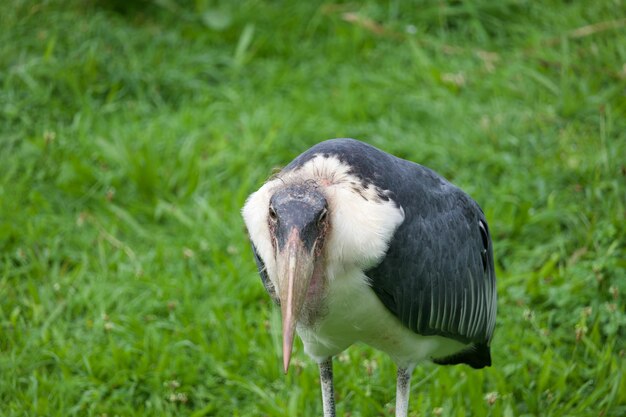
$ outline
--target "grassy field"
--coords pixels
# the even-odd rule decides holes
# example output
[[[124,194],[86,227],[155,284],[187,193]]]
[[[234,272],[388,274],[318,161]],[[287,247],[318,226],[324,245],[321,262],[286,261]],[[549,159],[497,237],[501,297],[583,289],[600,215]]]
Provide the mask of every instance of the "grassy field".
[[[626,4],[622,1],[464,1],[272,2],[156,1],[4,0],[0,6],[0,416],[321,416],[317,368],[305,355],[298,340],[290,374],[281,372],[279,312],[273,307],[258,278],[239,211],[247,195],[260,186],[270,173],[316,142],[333,137],[354,137],[435,169],[469,192],[484,208],[493,233],[499,288],[499,316],[492,348],[494,365],[483,371],[426,364],[415,371],[410,410],[412,416],[626,416]],[[395,367],[386,356],[356,345],[337,359],[335,366],[339,416],[391,416],[395,392]]]

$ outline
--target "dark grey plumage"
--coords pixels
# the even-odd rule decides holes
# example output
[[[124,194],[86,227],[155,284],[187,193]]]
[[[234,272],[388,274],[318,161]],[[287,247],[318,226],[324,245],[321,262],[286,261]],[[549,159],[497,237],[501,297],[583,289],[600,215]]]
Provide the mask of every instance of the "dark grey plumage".
[[[274,302],[279,305],[280,304],[279,299],[276,293],[276,290],[267,273],[266,267],[263,261],[259,255],[255,246],[251,244],[255,261],[260,276],[263,284],[266,290]]]

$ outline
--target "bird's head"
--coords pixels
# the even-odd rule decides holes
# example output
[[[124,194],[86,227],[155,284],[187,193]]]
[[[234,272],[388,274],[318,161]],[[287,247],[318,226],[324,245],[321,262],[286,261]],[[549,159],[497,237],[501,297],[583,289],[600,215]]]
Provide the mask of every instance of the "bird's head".
[[[323,248],[330,226],[327,200],[315,184],[290,184],[279,189],[271,196],[268,211],[268,224],[276,261],[277,286],[281,309],[283,330],[283,358],[284,372],[288,370],[296,325],[307,305],[314,305],[320,295],[322,283]]]

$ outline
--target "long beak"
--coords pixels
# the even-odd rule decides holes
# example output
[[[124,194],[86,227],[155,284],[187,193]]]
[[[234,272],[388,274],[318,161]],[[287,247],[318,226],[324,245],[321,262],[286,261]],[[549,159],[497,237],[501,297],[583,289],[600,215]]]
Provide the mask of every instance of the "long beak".
[[[279,275],[280,302],[281,306],[283,331],[283,363],[285,375],[287,373],[290,361],[296,324],[304,304],[313,272],[314,261],[313,254],[307,251],[299,235],[298,229],[294,227],[289,234],[288,240],[277,260],[277,264]]]

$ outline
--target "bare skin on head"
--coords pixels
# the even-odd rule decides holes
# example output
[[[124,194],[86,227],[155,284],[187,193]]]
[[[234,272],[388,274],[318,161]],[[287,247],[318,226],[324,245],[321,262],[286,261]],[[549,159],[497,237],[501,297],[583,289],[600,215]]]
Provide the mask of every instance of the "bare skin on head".
[[[276,254],[278,291],[281,307],[283,335],[283,367],[286,374],[289,366],[296,326],[306,305],[316,304],[315,295],[318,291],[310,291],[314,271],[320,271],[319,265],[322,261],[321,254],[328,226],[328,211],[325,197],[313,186],[306,184],[289,185],[276,192],[272,197],[268,215],[268,223]]]

